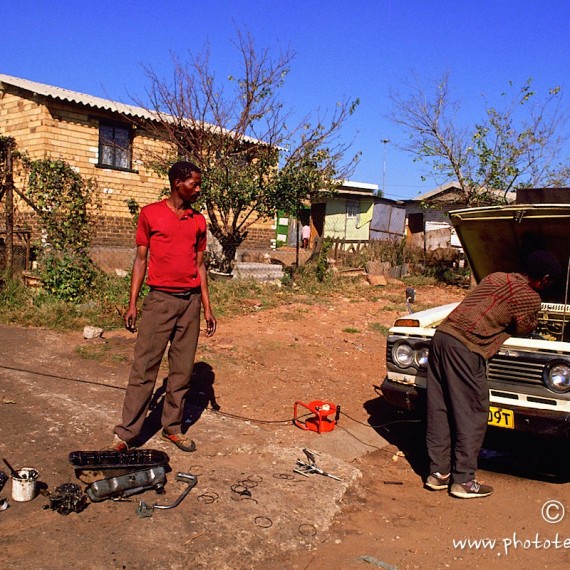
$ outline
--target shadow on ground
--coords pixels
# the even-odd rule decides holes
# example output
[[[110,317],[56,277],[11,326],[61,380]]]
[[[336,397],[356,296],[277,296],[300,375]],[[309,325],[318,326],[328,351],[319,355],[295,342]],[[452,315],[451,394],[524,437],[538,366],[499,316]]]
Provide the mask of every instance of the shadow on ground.
[[[478,461],[479,468],[488,471],[507,474],[523,478],[556,483],[570,482],[570,445],[567,441],[541,438],[529,434],[496,428],[489,428]],[[363,406],[369,414],[369,423],[383,438],[403,452],[415,474],[425,477],[429,468],[429,462],[425,445],[425,423],[422,418],[415,414],[398,410],[391,406],[380,396],[366,402]]]
[[[556,483],[565,483],[570,481],[570,446],[567,441],[541,438],[528,434],[495,428],[489,428],[479,458],[479,467],[485,470],[508,474],[523,478]]]
[[[368,423],[380,436],[400,450],[405,456],[414,472],[423,478],[427,473],[429,464],[425,444],[425,423],[418,415],[398,410],[388,404],[381,395],[364,403],[364,407],[369,415]]]
[[[194,367],[191,379],[190,387],[185,400],[182,424],[182,432],[184,433],[199,420],[203,412],[209,407],[215,410],[221,409],[216,400],[214,386],[215,374],[211,366],[204,362],[197,362]],[[149,408],[149,412],[145,420],[138,445],[143,445],[162,429],[161,418],[167,382],[166,376],[159,387],[155,389]]]

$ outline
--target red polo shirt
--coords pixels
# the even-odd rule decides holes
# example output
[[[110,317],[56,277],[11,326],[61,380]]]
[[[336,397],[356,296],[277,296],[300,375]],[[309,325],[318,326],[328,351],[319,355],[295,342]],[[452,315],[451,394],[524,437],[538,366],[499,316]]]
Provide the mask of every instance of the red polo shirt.
[[[149,260],[147,278],[147,285],[166,291],[174,292],[183,291],[200,286],[200,278],[197,267],[197,252],[206,250],[206,221],[204,216],[191,209],[186,210],[180,219],[167,204],[165,200],[144,206],[140,212],[136,235],[136,245],[149,247]]]

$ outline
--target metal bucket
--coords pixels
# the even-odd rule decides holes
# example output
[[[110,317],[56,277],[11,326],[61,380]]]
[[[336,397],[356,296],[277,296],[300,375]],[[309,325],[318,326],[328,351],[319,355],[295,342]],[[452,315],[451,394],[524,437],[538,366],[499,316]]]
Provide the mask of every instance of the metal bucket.
[[[17,475],[12,475],[12,497],[14,501],[21,502],[31,501],[37,494],[37,480],[39,476],[38,471],[32,468],[24,468],[17,470]]]

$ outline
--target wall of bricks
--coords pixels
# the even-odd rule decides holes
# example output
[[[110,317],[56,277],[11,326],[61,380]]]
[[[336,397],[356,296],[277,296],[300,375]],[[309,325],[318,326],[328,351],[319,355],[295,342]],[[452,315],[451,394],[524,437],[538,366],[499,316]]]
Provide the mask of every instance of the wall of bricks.
[[[258,225],[260,226],[253,226],[249,228],[247,237],[242,244],[240,248],[259,249],[267,249],[275,238],[275,230],[270,227]]]
[[[124,171],[98,166],[99,121],[118,121],[121,117],[114,113],[33,95],[28,92],[9,87],[7,91],[0,93],[0,135],[14,137],[20,150],[26,151],[32,159],[47,158],[62,159],[72,165],[85,178],[96,179],[102,209],[97,212],[93,236],[93,249],[103,265],[130,267],[132,262],[134,231],[133,221],[127,205],[127,200],[134,199],[141,207],[159,199],[162,191],[168,186],[168,182],[143,166],[143,159],[151,154],[166,154],[167,145],[151,136],[142,129],[136,129],[133,140],[133,171]],[[256,222],[250,229],[243,247],[254,248],[268,248],[275,237],[272,220]],[[22,200],[17,203],[16,226],[32,230],[32,241],[39,242],[40,237],[38,225],[34,214]],[[21,187],[23,180],[16,171],[15,185]],[[109,263],[103,260],[106,254],[112,258]],[[4,206],[0,203],[0,216]],[[128,120],[122,120],[125,125],[129,125]]]
[[[14,137],[20,150],[26,151],[32,159],[48,158],[63,159],[74,167],[85,178],[93,178],[97,181],[103,216],[110,216],[117,220],[123,218],[130,221],[131,217],[126,201],[133,198],[142,206],[157,200],[168,182],[143,166],[143,158],[150,152],[163,154],[167,149],[166,144],[149,136],[141,129],[136,129],[133,141],[133,171],[124,171],[98,166],[99,121],[116,121],[121,118],[114,113],[93,109],[40,97],[36,98],[25,92],[19,93],[16,89],[0,94],[0,134]],[[14,183],[21,185],[23,180],[17,175]],[[26,206],[19,204],[20,209],[26,210]],[[126,127],[130,122],[123,120]]]

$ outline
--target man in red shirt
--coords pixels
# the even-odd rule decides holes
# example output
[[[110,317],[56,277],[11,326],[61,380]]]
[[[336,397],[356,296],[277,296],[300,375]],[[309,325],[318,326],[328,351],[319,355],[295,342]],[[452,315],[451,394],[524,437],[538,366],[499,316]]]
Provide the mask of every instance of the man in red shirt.
[[[192,209],[199,196],[201,185],[201,171],[191,163],[183,161],[174,164],[169,170],[170,196],[164,200],[147,205],[141,209],[136,234],[136,254],[132,271],[129,306],[124,318],[126,329],[136,332],[137,301],[148,267],[147,284],[151,290],[144,299],[134,358],[124,402],[121,422],[114,428],[115,438],[112,448],[118,452],[136,446],[149,408],[162,358],[169,342],[168,358],[169,368],[162,414],[162,437],[184,451],[190,452],[196,449],[195,443],[182,433],[182,421],[184,398],[188,392],[200,327],[200,312],[203,307],[206,324],[206,336],[212,336],[216,329],[216,320],[211,310],[204,256],[206,245],[206,222],[204,216]]]
[[[431,490],[449,490],[451,495],[457,498],[482,498],[492,494],[493,488],[476,481],[477,459],[486,433],[489,402],[486,368],[486,360],[493,356],[511,335],[525,336],[531,333],[537,325],[537,317],[541,304],[539,292],[547,288],[560,273],[560,265],[555,255],[546,251],[535,251],[527,258],[525,274],[496,272],[486,276],[447,317],[437,329],[430,346],[427,374],[427,429],[426,440],[431,472],[424,485]]]

